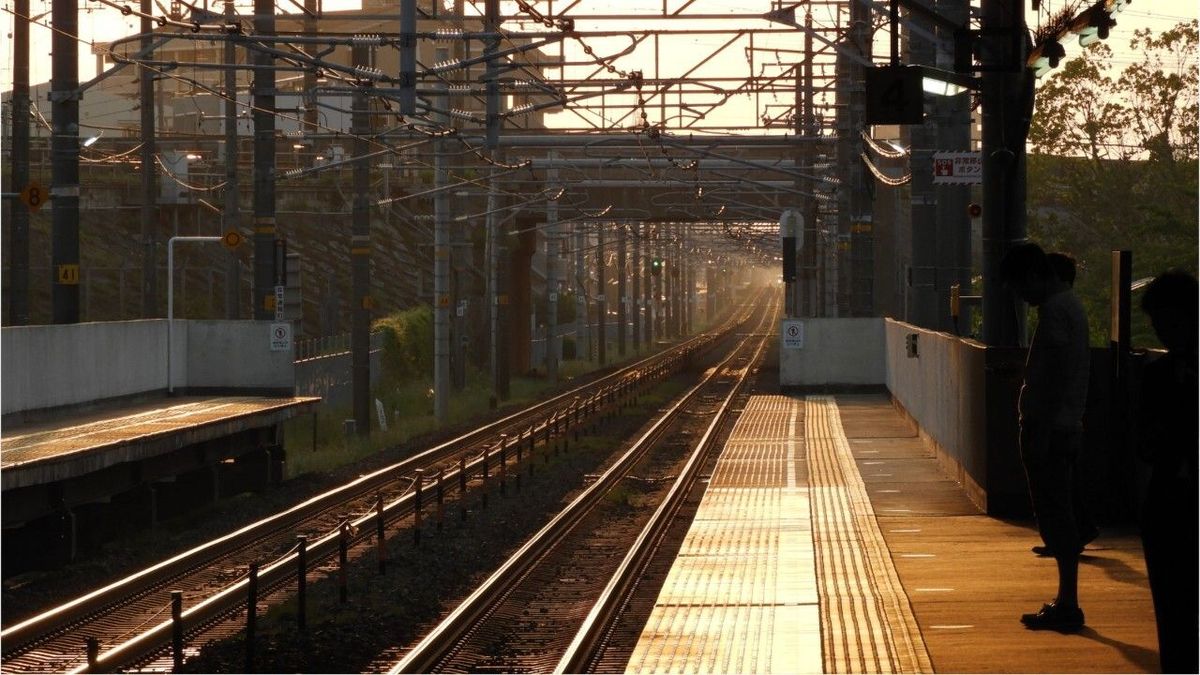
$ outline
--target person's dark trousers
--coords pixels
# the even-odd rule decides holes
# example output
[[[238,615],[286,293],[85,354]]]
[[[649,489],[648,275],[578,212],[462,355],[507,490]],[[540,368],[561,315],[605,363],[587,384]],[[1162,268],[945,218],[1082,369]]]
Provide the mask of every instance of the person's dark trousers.
[[[1186,481],[1174,481],[1176,485],[1168,485],[1166,481],[1152,480],[1143,515],[1142,535],[1144,552],[1156,619],[1162,673],[1198,673],[1198,634],[1200,627],[1198,600],[1198,550],[1197,489],[1194,479],[1189,486]]]
[[[1054,552],[1077,553],[1080,547],[1080,534],[1075,516],[1074,475],[1082,436],[1078,430],[1053,428],[1046,423],[1027,421],[1021,425],[1021,454],[1029,486],[1031,499],[1040,534],[1047,547]]]

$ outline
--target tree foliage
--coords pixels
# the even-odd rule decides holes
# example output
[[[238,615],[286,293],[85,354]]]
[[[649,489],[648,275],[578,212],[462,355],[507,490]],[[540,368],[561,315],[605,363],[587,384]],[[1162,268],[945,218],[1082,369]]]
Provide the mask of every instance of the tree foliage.
[[[1173,266],[1197,272],[1197,21],[1181,23],[1156,37],[1146,30],[1137,30],[1130,47],[1140,54],[1138,60],[1115,74],[1112,51],[1101,42],[1063,65],[1039,89],[1029,139],[1029,234],[1049,249],[1070,252],[1081,266],[1076,288],[1088,309],[1094,345],[1108,343],[1112,249],[1133,250],[1135,279],[1149,277]],[[1144,318],[1135,310],[1134,345],[1157,345]]]

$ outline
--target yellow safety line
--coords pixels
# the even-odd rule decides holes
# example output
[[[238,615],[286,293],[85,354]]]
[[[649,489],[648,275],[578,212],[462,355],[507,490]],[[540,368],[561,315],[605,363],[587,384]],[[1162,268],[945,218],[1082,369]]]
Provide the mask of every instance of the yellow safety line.
[[[828,673],[933,673],[929,655],[877,522],[865,486],[855,463],[833,397],[811,396],[806,398],[805,433],[811,486],[813,530],[821,611],[824,670]]]

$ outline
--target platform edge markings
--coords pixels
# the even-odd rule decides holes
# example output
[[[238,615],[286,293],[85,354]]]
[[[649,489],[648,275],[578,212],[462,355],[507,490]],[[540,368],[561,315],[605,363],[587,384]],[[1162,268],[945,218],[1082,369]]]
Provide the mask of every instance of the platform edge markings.
[[[766,462],[767,453],[731,453],[723,451],[698,510],[639,639],[626,668],[630,672],[820,672],[820,641],[816,609],[815,579],[807,584],[795,584],[794,564],[783,559],[784,529],[792,539],[803,536],[806,546],[799,547],[812,579],[813,564],[806,493],[798,503],[798,494],[789,494],[781,477],[787,473],[780,464],[796,453],[777,453]],[[746,405],[725,447],[738,443],[745,449],[746,439],[736,434],[771,435],[763,441],[786,447],[802,408],[802,402],[783,396],[754,396]],[[801,638],[811,638],[811,648],[801,648]],[[787,513],[798,505],[804,514]],[[812,626],[806,633],[801,623]]]
[[[805,431],[812,497],[813,533],[816,556],[825,672],[835,673],[854,672],[934,672],[928,651],[880,530],[863,481],[854,460],[834,398],[826,396],[806,397]]]

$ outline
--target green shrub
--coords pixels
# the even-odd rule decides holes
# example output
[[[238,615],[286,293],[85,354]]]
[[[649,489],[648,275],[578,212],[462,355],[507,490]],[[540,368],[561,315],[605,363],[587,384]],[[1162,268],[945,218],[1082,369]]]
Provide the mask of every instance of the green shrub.
[[[432,309],[427,306],[420,306],[387,316],[376,321],[373,328],[382,332],[383,353],[381,359],[383,378],[395,382],[415,379],[428,380],[432,378],[433,366],[433,348],[434,342]]]

